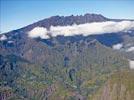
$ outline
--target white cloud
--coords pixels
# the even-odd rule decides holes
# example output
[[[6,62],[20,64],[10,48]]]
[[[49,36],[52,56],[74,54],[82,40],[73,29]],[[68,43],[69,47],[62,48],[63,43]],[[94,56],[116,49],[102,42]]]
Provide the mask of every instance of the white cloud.
[[[134,61],[131,61],[130,59],[129,64],[131,69],[134,69]]]
[[[126,50],[128,52],[134,51],[134,47],[131,47]]]
[[[33,29],[29,32],[28,31],[28,36],[32,38],[36,38],[39,37],[43,39],[45,39],[49,38],[47,34],[47,29],[43,27],[36,27]]]
[[[124,21],[118,22],[109,21],[105,22],[96,22],[83,24],[77,25],[75,24],[71,26],[52,26],[51,25],[50,30],[45,29],[47,28],[41,27],[36,27],[29,32],[28,33],[29,37],[35,38],[37,37],[41,37],[42,39],[49,38],[49,37],[48,33],[49,34],[54,37],[59,36],[57,35],[71,36],[76,35],[80,35],[80,34],[84,36],[92,35],[97,34],[112,33],[123,31],[128,31],[132,29],[134,29],[134,21]]]
[[[13,41],[8,41],[9,44],[15,42]]]
[[[0,42],[1,41],[7,40],[7,39],[6,35],[2,35],[0,38]]]
[[[116,44],[112,46],[113,49],[118,50],[122,48],[124,46],[120,43],[118,44]]]

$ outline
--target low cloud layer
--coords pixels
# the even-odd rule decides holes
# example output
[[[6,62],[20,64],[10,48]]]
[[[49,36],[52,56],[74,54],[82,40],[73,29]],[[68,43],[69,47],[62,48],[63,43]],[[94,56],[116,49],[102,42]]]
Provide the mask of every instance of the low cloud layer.
[[[77,35],[81,35],[85,36],[97,34],[112,33],[123,31],[126,31],[124,32],[134,29],[134,21],[124,21],[118,22],[108,21],[106,22],[99,22],[89,23],[77,25],[75,24],[71,26],[52,26],[51,25],[50,30],[45,29],[47,28],[41,27],[36,27],[29,32],[28,31],[28,36],[32,38],[36,38],[39,37],[43,39],[46,39],[50,37],[48,36],[51,36],[55,37],[59,35],[70,36]]]
[[[130,59],[129,64],[131,69],[134,69],[134,61],[131,61]]]
[[[47,29],[43,27],[36,27],[29,32],[28,33],[29,37],[34,38],[40,37],[40,38],[44,39],[49,38],[47,34]]]
[[[7,40],[7,37],[4,35],[3,34],[0,38],[0,42],[1,41]]]
[[[120,44],[116,44],[112,46],[113,49],[118,50],[122,48],[123,46],[123,44],[119,43]]]
[[[134,47],[131,47],[127,49],[127,53],[128,52],[134,51]]]

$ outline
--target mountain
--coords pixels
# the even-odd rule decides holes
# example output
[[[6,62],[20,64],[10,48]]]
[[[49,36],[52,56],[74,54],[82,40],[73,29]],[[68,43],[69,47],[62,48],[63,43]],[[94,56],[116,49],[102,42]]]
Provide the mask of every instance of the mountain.
[[[134,31],[132,30],[126,32],[122,31],[113,33],[105,34],[96,34],[85,36],[81,35],[67,36],[59,35],[55,37],[51,37],[47,39],[42,39],[41,37],[33,38],[29,37],[27,33],[33,29],[37,27],[43,27],[50,31],[51,26],[65,26],[74,24],[79,25],[86,23],[101,22],[113,21],[118,22],[123,21],[119,19],[110,19],[103,16],[99,14],[86,14],[83,16],[66,16],[68,17],[60,16],[54,16],[40,21],[27,26],[20,29],[16,30],[0,35],[0,99],[3,100],[65,100],[87,100],[91,97],[98,93],[104,86],[110,79],[111,75],[115,74],[118,72],[133,70],[129,66],[129,59],[133,60],[133,51],[127,52],[126,50],[134,45],[133,43],[134,37],[133,33]],[[117,44],[122,44],[121,48],[117,50],[113,49],[113,46]],[[103,91],[100,95],[103,96]],[[126,46],[131,43],[129,47]]]
[[[77,24],[81,24],[85,23],[98,22],[107,21],[111,20],[105,17],[100,14],[90,14],[88,13],[83,16],[81,15],[79,16],[80,15],[74,16],[75,15],[67,16],[53,16],[49,18],[47,18],[45,19],[32,24],[27,27],[21,28],[25,30],[29,30],[33,29],[33,28],[38,26],[42,27],[51,28],[49,27],[53,25],[54,26],[63,26]]]

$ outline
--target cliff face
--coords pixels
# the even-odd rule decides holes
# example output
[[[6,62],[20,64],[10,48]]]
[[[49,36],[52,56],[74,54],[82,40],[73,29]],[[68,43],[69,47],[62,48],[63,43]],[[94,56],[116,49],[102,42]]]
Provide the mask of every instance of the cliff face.
[[[99,93],[96,93],[92,99],[93,100],[133,100],[134,98],[134,73],[133,73],[134,71],[126,71],[122,72],[118,72],[112,75],[111,76],[109,80],[107,82],[98,92]]]

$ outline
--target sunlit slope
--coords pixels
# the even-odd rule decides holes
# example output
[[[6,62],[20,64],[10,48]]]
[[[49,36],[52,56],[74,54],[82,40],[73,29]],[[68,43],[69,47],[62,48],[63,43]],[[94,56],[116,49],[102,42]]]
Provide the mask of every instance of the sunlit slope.
[[[112,75],[111,76],[110,78],[102,88],[92,96],[91,96],[89,100],[91,99],[92,100],[133,100],[134,98],[134,71],[133,70],[129,71],[117,72]]]

